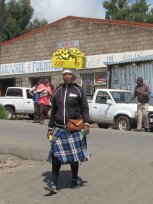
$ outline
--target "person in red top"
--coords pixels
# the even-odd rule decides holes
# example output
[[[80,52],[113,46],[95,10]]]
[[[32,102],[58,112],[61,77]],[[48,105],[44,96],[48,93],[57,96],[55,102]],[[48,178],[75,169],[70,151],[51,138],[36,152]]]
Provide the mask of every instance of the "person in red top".
[[[46,114],[47,116],[48,106],[50,106],[50,98],[52,94],[52,92],[51,88],[49,84],[50,84],[48,79],[45,79],[44,82],[37,87],[37,90],[36,90],[39,95],[38,99],[39,109],[40,119],[39,117],[40,121],[40,124],[43,124],[44,122],[44,114]]]

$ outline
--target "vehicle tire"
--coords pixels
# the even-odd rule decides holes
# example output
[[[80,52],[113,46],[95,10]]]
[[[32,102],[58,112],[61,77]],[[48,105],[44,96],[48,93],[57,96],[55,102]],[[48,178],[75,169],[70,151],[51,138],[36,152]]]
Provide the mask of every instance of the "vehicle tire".
[[[150,127],[150,132],[153,132],[153,127]]]
[[[7,119],[12,120],[14,115],[14,112],[12,108],[8,107],[4,108],[6,109],[7,117]]]
[[[98,123],[98,127],[100,128],[104,128],[106,129],[110,126],[108,124],[104,124]]]
[[[28,114],[29,117],[32,121],[34,118],[34,114]]]
[[[122,130],[130,130],[131,129],[130,124],[129,118],[126,116],[120,116],[119,118],[118,116],[117,123],[117,129]]]

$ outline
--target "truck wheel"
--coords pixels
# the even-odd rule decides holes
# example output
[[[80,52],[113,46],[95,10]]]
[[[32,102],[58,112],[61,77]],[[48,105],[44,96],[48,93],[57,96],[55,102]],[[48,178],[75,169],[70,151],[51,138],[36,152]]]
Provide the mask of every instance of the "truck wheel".
[[[130,130],[131,129],[130,124],[129,118],[125,116],[120,116],[117,120],[117,129],[122,130]]]
[[[110,126],[107,124],[102,124],[98,123],[98,127],[100,128],[104,128],[106,129]]]
[[[7,117],[7,119],[12,120],[13,118],[14,112],[12,108],[8,107],[4,108],[6,109]]]
[[[29,117],[32,121],[34,118],[34,114],[28,114]]]
[[[153,132],[153,127],[150,127],[150,131]]]

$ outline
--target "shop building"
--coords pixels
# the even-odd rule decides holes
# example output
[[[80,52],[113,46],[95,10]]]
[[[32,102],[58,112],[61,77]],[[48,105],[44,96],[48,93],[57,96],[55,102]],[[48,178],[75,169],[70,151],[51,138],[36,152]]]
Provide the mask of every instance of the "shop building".
[[[136,84],[136,80],[140,75],[144,80],[144,82],[148,85],[150,89],[152,94],[151,95],[150,104],[153,105],[153,54],[153,50],[146,50],[142,52],[139,51],[135,53],[137,53],[137,57],[133,58],[123,59],[119,61],[115,61],[107,64],[110,72],[110,80],[111,88],[129,90],[133,92],[135,92],[134,91]]]
[[[113,64],[108,65],[108,69],[110,70],[111,74],[111,79],[110,77],[111,83],[111,88],[122,89],[134,91],[136,84],[136,80],[140,75],[144,80],[144,81],[150,88],[151,92],[153,92],[153,54],[152,55],[142,56],[137,57],[137,58],[126,61],[123,61],[117,62]],[[153,53],[153,49],[152,52]]]
[[[122,55],[124,56],[129,52],[132,57],[137,58],[133,53],[148,51],[153,51],[153,24],[149,24],[132,22],[98,19],[69,16],[27,33],[11,40],[5,42],[1,45],[0,68],[0,95],[4,95],[5,91],[8,86],[33,86],[37,81],[48,77],[56,87],[62,80],[61,73],[62,68],[56,68],[52,67],[51,56],[58,48],[63,48],[77,47],[86,55],[86,68],[76,70],[77,78],[77,83],[81,84],[85,89],[87,96],[91,98],[96,88],[111,87],[112,83],[111,78],[115,73],[110,71],[110,65],[114,65],[113,60],[119,61],[118,56]],[[146,52],[147,55],[151,53]]]

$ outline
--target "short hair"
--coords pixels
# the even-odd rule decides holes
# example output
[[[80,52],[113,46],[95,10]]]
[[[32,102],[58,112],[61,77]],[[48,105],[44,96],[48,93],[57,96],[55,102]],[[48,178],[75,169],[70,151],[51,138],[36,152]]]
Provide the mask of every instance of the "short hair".
[[[143,78],[142,77],[138,77],[137,80],[138,81],[143,82]]]

